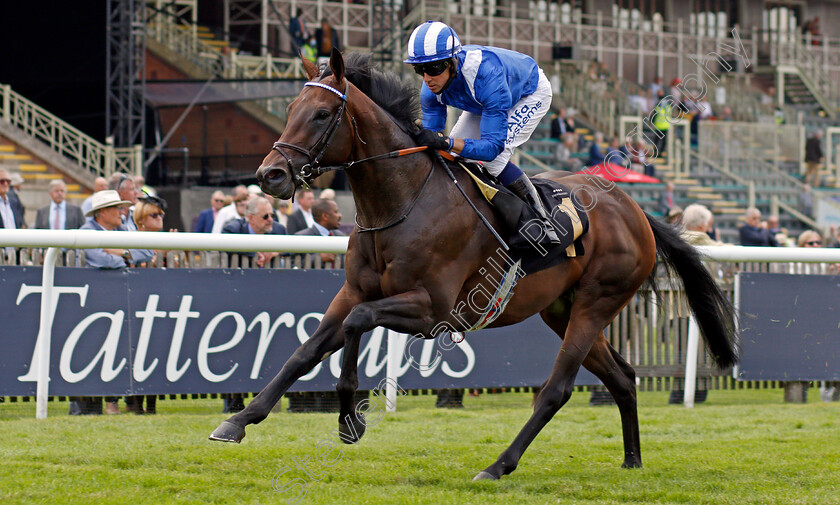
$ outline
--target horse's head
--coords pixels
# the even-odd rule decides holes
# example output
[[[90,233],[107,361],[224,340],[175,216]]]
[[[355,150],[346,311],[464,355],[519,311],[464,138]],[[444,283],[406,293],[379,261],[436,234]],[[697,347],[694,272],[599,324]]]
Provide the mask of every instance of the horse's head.
[[[341,164],[349,158],[352,147],[353,133],[347,105],[346,93],[351,86],[345,78],[345,67],[343,58],[339,50],[333,49],[330,60],[331,74],[319,80],[320,74],[315,64],[305,58],[301,58],[309,81],[296,99],[289,105],[285,129],[257,171],[256,176],[264,192],[285,199],[291,197],[296,187],[307,184],[319,174],[318,169],[323,166]]]

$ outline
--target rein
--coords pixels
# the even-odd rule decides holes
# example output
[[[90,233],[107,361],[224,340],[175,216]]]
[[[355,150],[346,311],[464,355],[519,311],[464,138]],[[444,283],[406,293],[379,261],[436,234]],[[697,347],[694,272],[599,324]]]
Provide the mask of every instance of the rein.
[[[340,165],[322,167],[319,163],[339,126],[343,115],[346,110],[347,98],[346,94],[331,86],[318,82],[306,82],[304,86],[318,87],[330,91],[341,99],[339,109],[325,132],[313,145],[313,149],[306,149],[296,145],[278,141],[273,144],[272,149],[277,151],[285,160],[290,171],[300,183],[307,187],[310,181],[325,173],[335,170],[345,170],[355,165],[373,161],[398,157],[413,154],[427,150],[428,146],[422,146],[397,150],[354,161],[346,162]],[[356,215],[355,223],[360,233],[377,231],[386,229],[396,225],[405,220],[423,193],[434,172],[435,162],[432,166],[421,188],[401,217],[386,225],[378,227],[364,227],[358,221],[358,215]],[[290,149],[302,154],[310,161],[296,172],[291,160],[281,148]],[[355,136],[359,136],[355,120],[352,115],[348,112]],[[321,149],[313,160],[312,151],[326,137]]]

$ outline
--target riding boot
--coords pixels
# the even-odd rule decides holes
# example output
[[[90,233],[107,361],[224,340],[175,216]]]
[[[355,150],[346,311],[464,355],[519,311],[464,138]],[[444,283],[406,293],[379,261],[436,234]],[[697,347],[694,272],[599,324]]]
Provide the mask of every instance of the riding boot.
[[[547,238],[552,242],[559,244],[560,240],[552,223],[551,218],[544,206],[535,188],[529,178],[524,173],[510,184],[506,186],[509,189],[517,196],[532,207],[543,223]]]

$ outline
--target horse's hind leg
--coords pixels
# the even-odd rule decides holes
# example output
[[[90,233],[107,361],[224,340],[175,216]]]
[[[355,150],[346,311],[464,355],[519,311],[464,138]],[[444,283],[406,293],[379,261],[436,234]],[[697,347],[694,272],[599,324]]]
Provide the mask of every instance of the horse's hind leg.
[[[243,410],[222,423],[210,436],[211,440],[239,443],[245,435],[245,427],[249,424],[256,424],[265,419],[281,397],[296,380],[313,369],[321,361],[330,354],[340,349],[344,345],[345,339],[342,324],[346,316],[358,302],[357,298],[349,294],[347,289],[343,288],[330,305],[315,333],[293,353],[281,370]]]
[[[634,468],[641,467],[639,428],[637,410],[635,375],[635,371],[609,344],[602,334],[595,343],[584,361],[583,365],[603,382],[615,400],[619,409],[621,418],[625,453],[625,459],[621,467],[628,468]]]
[[[516,469],[519,461],[524,452],[541,430],[568,400],[572,394],[575,378],[582,363],[604,328],[623,305],[615,297],[605,296],[602,289],[595,286],[579,290],[568,317],[561,311],[552,312],[550,309],[540,314],[558,334],[565,325],[564,340],[557,357],[551,374],[538,396],[533,413],[512,443],[498,458],[494,463],[476,475],[475,480],[488,479],[498,479]],[[568,320],[568,325],[562,324]]]

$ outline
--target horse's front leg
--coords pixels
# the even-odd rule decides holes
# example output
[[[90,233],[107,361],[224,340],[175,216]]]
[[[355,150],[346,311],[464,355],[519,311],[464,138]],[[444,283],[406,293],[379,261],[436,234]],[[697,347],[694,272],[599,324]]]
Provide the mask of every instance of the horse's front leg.
[[[343,346],[345,342],[345,337],[342,323],[353,308],[362,298],[345,284],[333,300],[314,334],[293,353],[281,370],[247,406],[245,409],[226,420],[209,436],[211,440],[239,443],[245,435],[245,427],[249,424],[257,424],[266,418],[282,396],[295,381],[313,369],[318,363]]]
[[[341,373],[336,387],[340,401],[339,432],[341,440],[347,443],[357,443],[364,433],[366,426],[363,414],[357,413],[354,398],[358,385],[358,355],[361,335],[380,325],[393,330],[411,334],[428,334],[432,329],[434,322],[431,299],[427,291],[418,289],[376,301],[357,304],[343,322],[345,342]]]

